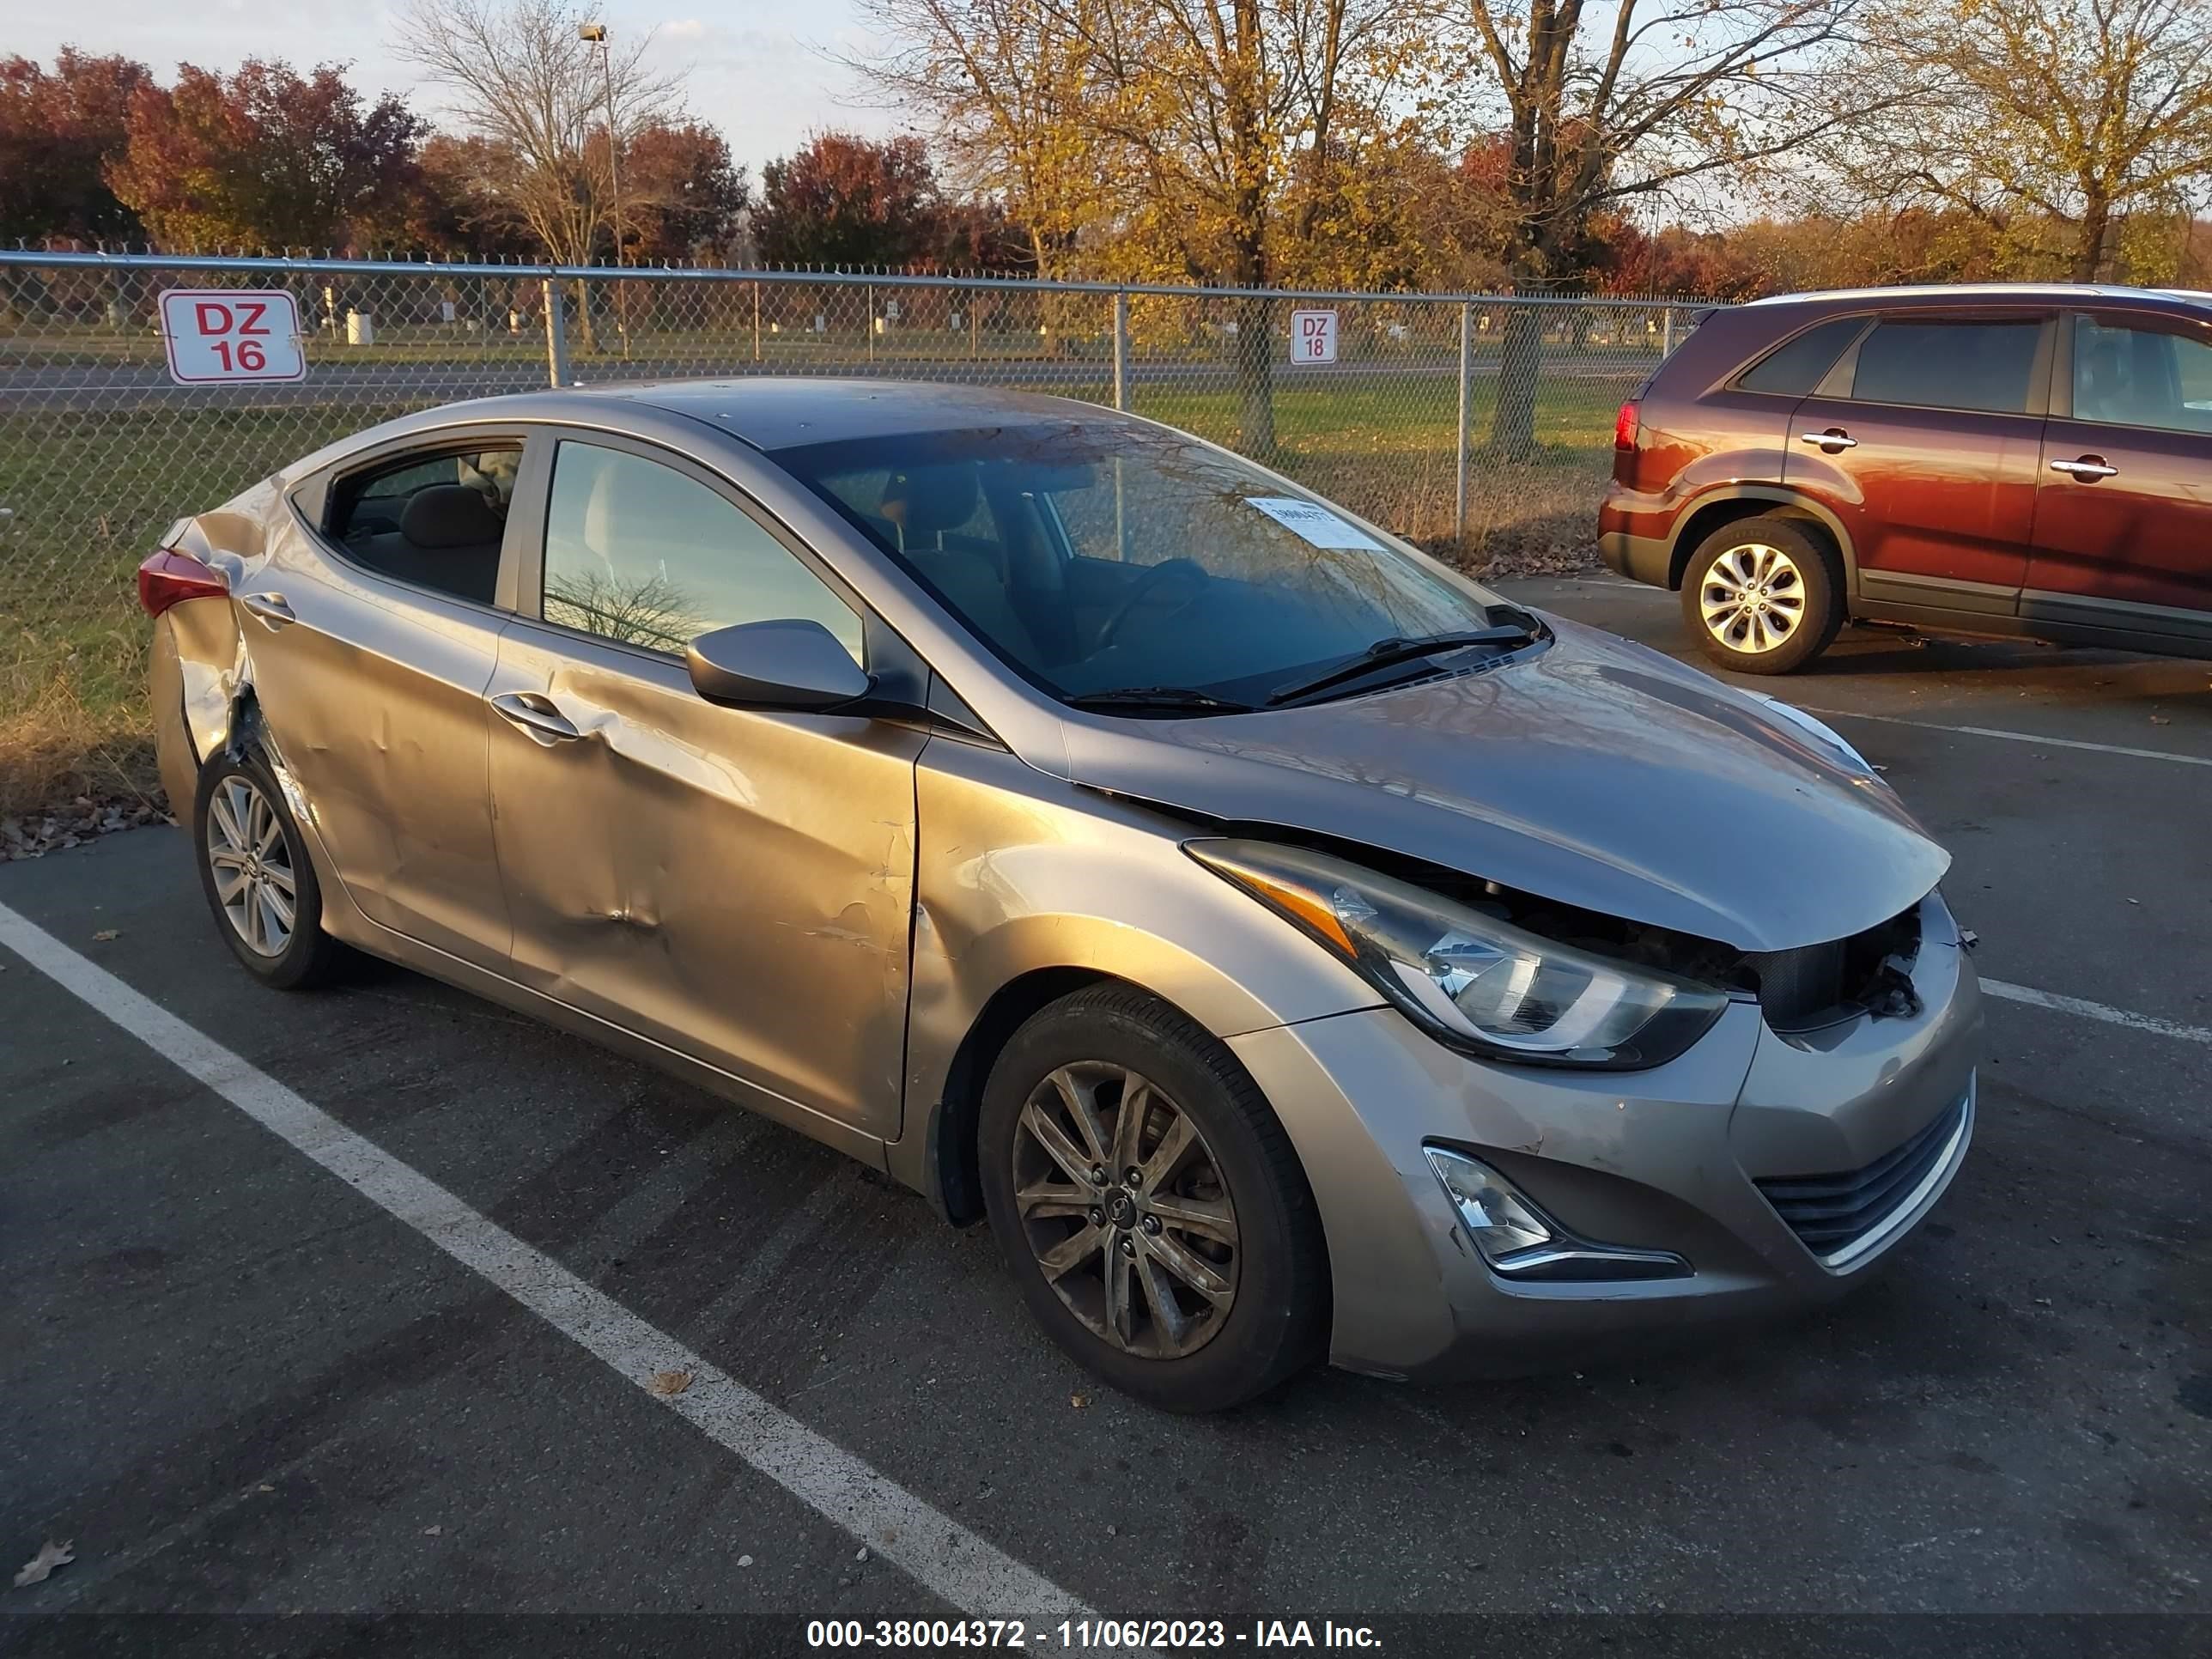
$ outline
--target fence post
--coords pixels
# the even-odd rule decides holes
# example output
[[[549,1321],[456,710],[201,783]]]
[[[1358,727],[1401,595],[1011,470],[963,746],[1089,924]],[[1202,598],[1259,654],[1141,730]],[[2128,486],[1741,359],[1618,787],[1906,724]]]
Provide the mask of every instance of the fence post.
[[[1668,305],[1662,313],[1662,360],[1672,355],[1674,332],[1674,308]]]
[[[751,283],[753,352],[754,362],[757,362],[763,360],[761,283],[757,279]]]
[[[874,289],[872,283],[865,289],[866,331],[868,361],[872,363],[875,358],[876,318],[874,302]]]
[[[550,384],[556,389],[568,384],[569,370],[559,285],[556,279],[549,277],[541,282],[544,301],[546,342]]]
[[[1128,339],[1127,327],[1128,307],[1127,292],[1117,290],[1114,296],[1113,318],[1113,407],[1118,410],[1127,410],[1127,362]]]
[[[1468,521],[1468,490],[1472,388],[1473,312],[1471,303],[1462,302],[1459,311],[1459,389],[1455,462],[1455,554],[1463,559]]]

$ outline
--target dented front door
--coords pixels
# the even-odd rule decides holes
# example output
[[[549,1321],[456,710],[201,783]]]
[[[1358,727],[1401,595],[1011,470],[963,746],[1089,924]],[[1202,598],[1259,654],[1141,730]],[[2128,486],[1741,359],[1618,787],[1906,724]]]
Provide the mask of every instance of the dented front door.
[[[498,855],[514,922],[512,974],[520,982],[876,1136],[897,1133],[913,890],[915,761],[924,738],[905,728],[853,716],[754,714],[714,707],[698,698],[679,662],[564,630],[516,623],[503,639],[491,696],[524,697],[542,724],[495,719],[490,741]]]

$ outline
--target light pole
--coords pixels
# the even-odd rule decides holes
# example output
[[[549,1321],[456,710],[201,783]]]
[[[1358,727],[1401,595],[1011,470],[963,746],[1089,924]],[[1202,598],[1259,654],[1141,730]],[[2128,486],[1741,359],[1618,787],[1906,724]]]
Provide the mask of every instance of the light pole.
[[[611,189],[616,259],[618,272],[626,266],[617,154],[618,143],[610,45],[605,23],[587,21],[579,26],[579,39],[599,47],[602,61],[606,110]],[[616,285],[617,325],[626,361],[630,356],[630,343],[627,328],[625,292],[618,275]]]

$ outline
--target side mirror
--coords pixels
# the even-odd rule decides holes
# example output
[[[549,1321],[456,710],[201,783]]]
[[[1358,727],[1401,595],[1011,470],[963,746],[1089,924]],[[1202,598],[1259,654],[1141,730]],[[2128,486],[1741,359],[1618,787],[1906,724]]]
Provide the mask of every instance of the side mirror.
[[[758,709],[830,710],[857,701],[870,691],[873,681],[821,623],[794,619],[757,622],[726,627],[696,637],[686,647],[686,663],[693,685],[702,698],[721,706]]]

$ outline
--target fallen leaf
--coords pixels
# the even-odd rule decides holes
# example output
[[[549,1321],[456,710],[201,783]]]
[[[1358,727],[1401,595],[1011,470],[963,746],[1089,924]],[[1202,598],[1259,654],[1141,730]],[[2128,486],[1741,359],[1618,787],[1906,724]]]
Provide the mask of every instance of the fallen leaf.
[[[48,1578],[55,1569],[74,1560],[73,1540],[66,1540],[58,1544],[49,1539],[40,1547],[33,1558],[17,1572],[13,1582],[15,1588],[23,1588],[40,1583]]]
[[[423,1535],[432,1537],[442,1535],[442,1525],[433,1525],[423,1529]]]
[[[855,1561],[864,1563],[869,1559],[869,1551],[864,1547],[856,1551],[854,1558]]]
[[[118,935],[118,930],[112,929],[103,929],[94,933],[92,937],[95,942],[107,942],[114,940]]]
[[[275,1492],[275,1487],[270,1483],[261,1483],[258,1487],[258,1491],[264,1493]]]
[[[649,1385],[651,1392],[664,1398],[677,1395],[688,1389],[694,1379],[694,1374],[688,1370],[668,1370],[655,1372]]]
[[[1071,1395],[1071,1405],[1073,1408],[1079,1410],[1086,1408],[1090,1402],[1087,1394],[1077,1393]]]
[[[739,1555],[737,1560],[737,1565],[741,1568],[750,1568],[753,1564],[754,1558],[748,1554]]]
[[[2160,715],[2154,714],[2148,717],[2150,723],[2156,725],[2166,725],[2171,723],[2170,717]]]

